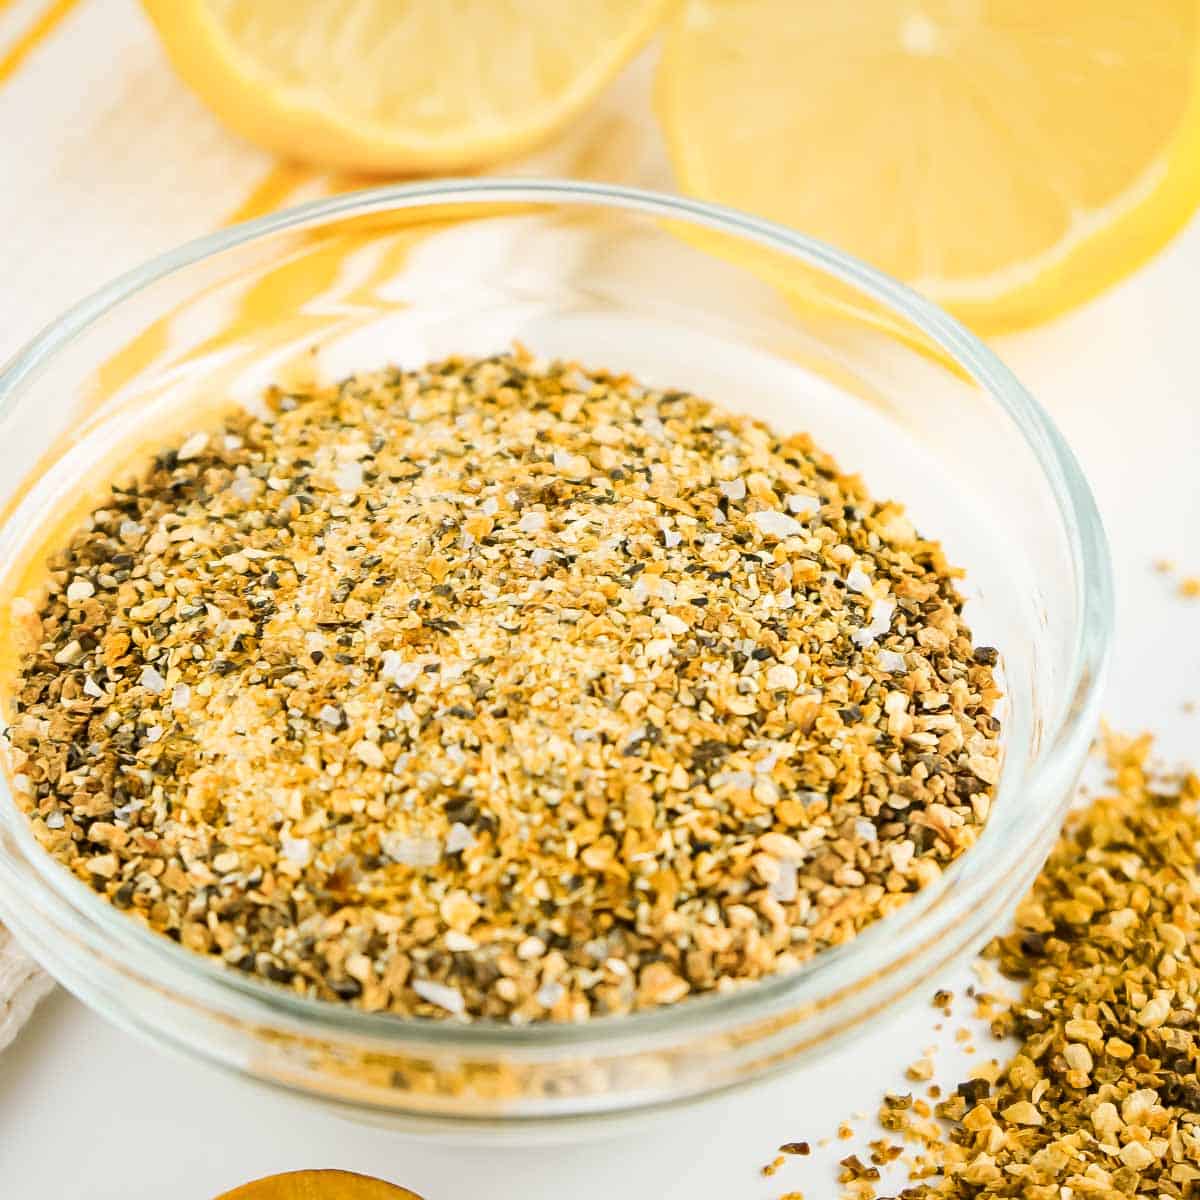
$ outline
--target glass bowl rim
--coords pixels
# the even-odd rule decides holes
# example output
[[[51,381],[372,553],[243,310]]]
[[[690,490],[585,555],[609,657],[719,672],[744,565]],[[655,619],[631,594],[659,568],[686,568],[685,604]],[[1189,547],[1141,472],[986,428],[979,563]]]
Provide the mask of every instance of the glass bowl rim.
[[[673,219],[758,243],[847,282],[912,323],[997,401],[1031,450],[1051,490],[1068,540],[1079,615],[1064,694],[1068,702],[1056,725],[1043,731],[1040,749],[1021,783],[1025,786],[1081,756],[1092,730],[1108,662],[1114,614],[1112,570],[1107,540],[1091,489],[1072,450],[1047,413],[992,351],[962,324],[904,284],[827,243],[733,208],[640,188],[572,180],[488,177],[380,186],[310,201],[188,241],[119,276],[69,308],[0,366],[0,420],[6,416],[26,385],[58,354],[119,303],[177,271],[233,248],[292,229],[374,212],[408,209],[435,202],[468,208],[503,201],[600,208]],[[415,1043],[516,1051],[570,1046],[574,1050],[642,1035],[652,1039],[721,1028],[733,1019],[764,1017],[781,1009],[862,985],[947,928],[985,894],[997,875],[974,853],[964,854],[934,883],[843,945],[823,951],[794,971],[764,978],[723,993],[710,993],[650,1011],[597,1017],[578,1023],[533,1022],[518,1026],[495,1020],[467,1022],[369,1012],[296,995],[188,950],[116,910],[46,854],[12,801],[0,772],[0,819],[50,892],[50,906],[87,921],[132,955],[144,951],[169,973],[185,975],[230,1012],[242,1006],[246,1018],[260,1022],[281,1016],[301,1025],[308,1035],[359,1036],[403,1047]],[[1004,857],[1015,866],[1023,850],[1016,845]],[[938,903],[937,923],[921,920]],[[1028,823],[1031,844],[1041,824]]]

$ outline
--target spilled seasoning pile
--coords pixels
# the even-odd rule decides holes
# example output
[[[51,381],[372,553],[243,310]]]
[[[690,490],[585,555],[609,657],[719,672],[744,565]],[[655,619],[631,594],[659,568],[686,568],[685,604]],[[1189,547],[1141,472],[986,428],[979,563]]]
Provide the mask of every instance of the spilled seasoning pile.
[[[403,1014],[570,1020],[667,1003],[794,966],[901,904],[976,840],[999,769],[994,650],[971,643],[951,567],[893,503],[875,501],[802,434],[786,438],[684,393],[647,390],[632,379],[514,355],[357,376],[329,389],[269,396],[268,416],[231,415],[220,432],[194,434],[123,483],[52,558],[48,592],[16,603],[28,647],[11,706],[12,765],[20,798],[43,845],[109,900],[185,946],[303,993]]]
[[[987,952],[1005,974],[1021,981],[1021,995],[992,1022],[995,1034],[1020,1038],[1020,1050],[999,1070],[984,1069],[936,1107],[941,1123],[921,1116],[912,1097],[887,1097],[880,1116],[884,1126],[924,1145],[903,1196],[912,1200],[1010,1198],[1025,1200],[1109,1200],[1136,1195],[1183,1200],[1200,1194],[1200,878],[1200,780],[1194,775],[1157,783],[1147,770],[1150,738],[1109,739],[1113,791],[1074,813],[1028,898],[1019,909],[1014,932],[992,943]],[[859,1186],[853,1196],[876,1194]]]

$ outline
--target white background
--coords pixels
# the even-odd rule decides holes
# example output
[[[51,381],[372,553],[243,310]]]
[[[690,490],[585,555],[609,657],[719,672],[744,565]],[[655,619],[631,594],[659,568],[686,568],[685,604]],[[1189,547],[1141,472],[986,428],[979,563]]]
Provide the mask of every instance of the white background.
[[[204,1200],[251,1177],[308,1166],[337,1166],[390,1178],[434,1200],[483,1195],[495,1200],[541,1197],[718,1200],[765,1200],[794,1188],[817,1200],[837,1194],[827,1162],[793,1159],[771,1180],[756,1172],[780,1141],[824,1138],[855,1111],[871,1109],[882,1089],[901,1085],[903,1067],[931,1044],[950,1083],[963,1056],[951,1047],[959,1016],[935,1031],[940,1016],[922,1005],[884,1022],[855,1046],[818,1066],[657,1121],[618,1139],[568,1147],[442,1146],[350,1124],[199,1065],[170,1058],[109,1027],[60,990],[46,1001],[13,1047],[0,1056],[0,1198],[26,1200],[81,1196],[104,1200]],[[228,138],[171,77],[131,0],[84,0],[0,90],[0,361],[72,298],[159,249],[220,224],[271,166],[263,155]],[[1171,580],[1151,570],[1154,559],[1173,558],[1183,572],[1200,575],[1200,364],[1197,360],[1200,224],[1195,223],[1159,258],[1102,299],[1040,331],[997,341],[996,349],[1052,413],[1077,451],[1097,493],[1113,546],[1118,588],[1118,635],[1105,716],[1119,730],[1156,732],[1164,760],[1200,762],[1200,602],[1180,599]],[[590,174],[651,184],[661,182],[661,168],[643,130],[626,115],[644,92],[644,75],[635,70],[568,143],[523,168],[569,174],[586,153]],[[45,0],[20,0],[0,10],[0,54],[46,6]],[[944,981],[960,994],[970,976]],[[295,195],[323,190],[318,176]],[[878,1136],[865,1120],[855,1120],[859,1133]]]

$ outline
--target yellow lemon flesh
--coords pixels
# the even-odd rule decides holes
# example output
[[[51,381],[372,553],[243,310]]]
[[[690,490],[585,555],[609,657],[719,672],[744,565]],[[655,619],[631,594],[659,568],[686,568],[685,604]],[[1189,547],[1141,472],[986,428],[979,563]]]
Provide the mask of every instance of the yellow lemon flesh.
[[[673,163],[684,191],[774,219],[834,243],[908,282],[986,333],[1040,322],[1087,299],[1135,269],[1184,225],[1200,200],[1200,91],[1198,87],[1199,0],[859,0],[851,4],[804,4],[789,0],[687,0],[669,28],[658,80],[658,102]]]
[[[517,0],[143,0],[178,72],[231,128],[272,151],[328,167],[394,173],[470,169],[528,149],[552,135],[604,87],[657,27],[668,0]]]

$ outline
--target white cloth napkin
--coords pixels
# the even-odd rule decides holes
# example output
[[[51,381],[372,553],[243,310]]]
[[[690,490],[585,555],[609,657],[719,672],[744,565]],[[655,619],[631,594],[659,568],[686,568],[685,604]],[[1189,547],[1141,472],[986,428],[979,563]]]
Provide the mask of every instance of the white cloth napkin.
[[[51,977],[26,955],[8,931],[0,925],[0,1052],[10,1043],[31,1014],[38,1001],[50,991],[53,985]]]

